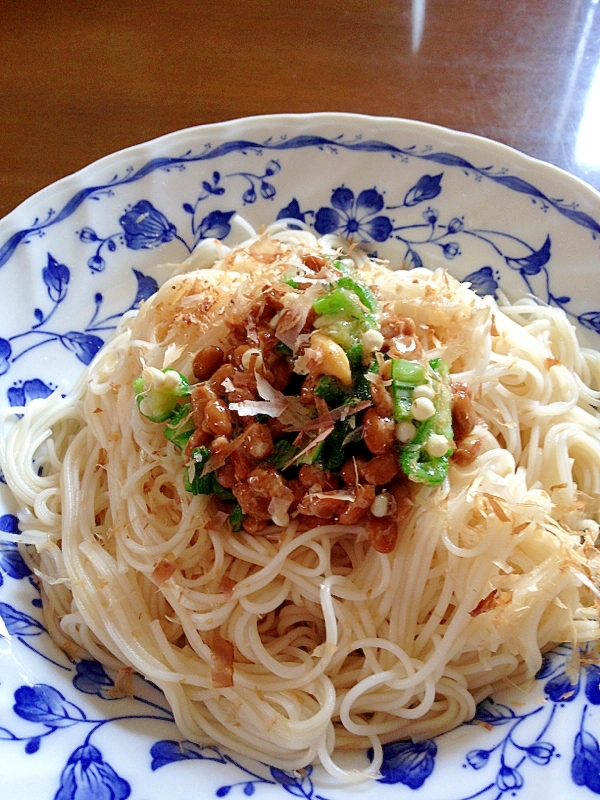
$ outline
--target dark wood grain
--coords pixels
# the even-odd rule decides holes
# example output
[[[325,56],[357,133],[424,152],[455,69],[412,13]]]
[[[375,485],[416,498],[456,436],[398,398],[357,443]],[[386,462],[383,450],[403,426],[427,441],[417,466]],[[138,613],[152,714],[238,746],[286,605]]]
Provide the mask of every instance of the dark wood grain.
[[[217,0],[164,0],[42,3],[29,0],[2,3],[0,50],[0,217],[40,188],[113,151],[183,127],[254,114],[285,112],[344,111],[414,118],[488,136],[567,169],[600,188],[600,4],[592,0],[380,0],[365,3],[358,0]],[[414,13],[425,7],[422,36],[415,36]],[[594,109],[599,145],[585,148],[585,132],[594,132]]]

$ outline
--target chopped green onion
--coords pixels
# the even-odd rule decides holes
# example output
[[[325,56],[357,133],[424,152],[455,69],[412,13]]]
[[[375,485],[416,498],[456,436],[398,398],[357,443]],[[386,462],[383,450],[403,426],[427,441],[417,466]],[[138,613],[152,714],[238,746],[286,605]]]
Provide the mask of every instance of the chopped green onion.
[[[285,439],[280,439],[275,443],[273,453],[268,460],[273,462],[276,469],[281,470],[291,461],[293,460],[300,450],[289,441]]]
[[[318,459],[322,466],[326,469],[334,471],[338,471],[344,462],[345,458],[345,454],[342,445],[346,437],[352,431],[348,420],[340,420],[335,423],[334,431],[324,440]]]
[[[229,516],[229,522],[232,532],[236,533],[242,531],[242,526],[244,515],[240,505],[236,504],[231,512]]]
[[[222,487],[218,481],[215,472],[211,472],[205,475],[202,475],[204,468],[210,457],[210,449],[202,446],[194,449],[191,462],[184,475],[184,483],[185,489],[195,495],[215,495],[225,502],[235,502],[235,498],[231,490]]]
[[[366,312],[354,293],[344,288],[335,288],[324,295],[317,298],[313,304],[313,308],[317,315],[338,315],[355,319],[365,326],[365,328],[377,328],[375,317],[370,313]]]
[[[338,287],[347,289],[355,293],[362,303],[370,312],[375,313],[377,312],[377,302],[372,290],[361,282],[357,281],[350,277],[344,277],[337,282]]]
[[[330,408],[336,408],[344,404],[348,400],[349,396],[347,391],[337,379],[331,376],[323,376],[314,391],[315,395],[322,397]]]
[[[282,342],[278,342],[275,346],[275,351],[281,355],[292,356],[293,352],[287,345]]]
[[[189,439],[195,430],[195,427],[187,428],[188,421],[191,411],[191,404],[187,403],[176,408],[169,419],[165,428],[164,434],[165,438],[181,449],[185,447]]]

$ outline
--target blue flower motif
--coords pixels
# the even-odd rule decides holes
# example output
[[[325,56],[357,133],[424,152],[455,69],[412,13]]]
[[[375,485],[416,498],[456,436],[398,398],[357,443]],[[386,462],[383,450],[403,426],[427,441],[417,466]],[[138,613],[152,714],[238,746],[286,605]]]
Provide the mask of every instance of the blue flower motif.
[[[566,662],[570,652],[567,648],[561,647],[544,655],[541,668],[536,675],[536,678],[541,680],[549,678],[544,685],[544,689],[549,699],[557,703],[572,702],[578,694],[580,686],[580,678],[578,674],[574,684],[566,673]]]
[[[428,207],[422,215],[426,222],[434,226],[437,221],[439,216],[439,212],[435,209]]]
[[[477,770],[483,768],[488,762],[490,755],[490,751],[483,749],[476,749],[468,752],[466,756],[466,760],[473,769]]]
[[[276,219],[278,220],[283,219],[296,219],[304,223],[307,212],[301,212],[297,198],[292,198],[289,204],[278,212]]]
[[[77,332],[69,332],[60,337],[61,343],[68,349],[75,353],[76,357],[85,365],[89,365],[99,349],[103,346],[104,342],[100,337],[94,335]]]
[[[443,172],[435,176],[427,175],[423,175],[419,180],[406,194],[402,204],[407,207],[412,207],[424,201],[433,199],[441,193],[441,181]]]
[[[13,709],[18,716],[29,721],[41,723],[51,728],[68,727],[86,718],[80,708],[65,700],[63,695],[51,686],[44,684],[37,684],[32,687],[28,686],[21,686],[14,692],[15,702]]]
[[[231,229],[230,220],[236,211],[224,212],[216,210],[211,212],[202,220],[198,229],[199,239],[214,238],[219,239],[223,239],[229,234]]]
[[[66,265],[58,263],[49,252],[47,266],[43,268],[42,273],[43,280],[47,287],[49,297],[56,303],[62,302],[66,296],[67,292],[67,288],[70,278],[70,272]]]
[[[449,221],[447,228],[448,233],[453,234],[460,232],[464,229],[464,219],[455,217]]]
[[[73,686],[83,693],[100,696],[103,699],[109,700],[116,699],[107,692],[114,686],[114,682],[105,671],[103,667],[99,662],[87,659],[80,661],[76,664],[76,674],[73,679]]]
[[[216,761],[225,765],[225,760],[216,747],[212,746],[203,747],[197,744],[188,741],[162,740],[154,743],[150,751],[152,757],[151,768],[154,771],[174,762],[185,760],[203,760]]]
[[[524,275],[537,275],[548,262],[551,256],[551,240],[548,234],[544,243],[540,249],[523,258],[515,259],[505,257],[506,264],[513,269],[517,269]]]
[[[600,705],[600,667],[596,664],[590,664],[585,667],[586,674],[585,687],[585,694],[588,701],[594,705]]]
[[[505,792],[521,788],[525,782],[519,771],[503,763],[498,773],[496,780],[496,784],[501,791]]]
[[[275,188],[272,184],[268,182],[263,180],[261,183],[260,188],[261,196],[265,199],[271,199],[275,196],[276,192]]]
[[[136,296],[132,307],[137,307],[142,302],[146,300],[158,290],[158,285],[155,279],[150,276],[146,275],[139,271],[134,269],[133,271],[137,281],[138,287]]]
[[[403,741],[387,744],[383,748],[384,756],[381,771],[382,777],[378,781],[385,784],[401,783],[412,789],[420,788],[433,771],[435,764],[435,757],[437,753],[437,744],[432,740],[425,740],[421,742]],[[372,759],[372,750],[369,750],[367,756]]]
[[[0,617],[4,623],[7,633],[11,636],[37,636],[45,630],[42,624],[32,617],[4,602],[0,602]]]
[[[583,326],[596,332],[596,333],[600,333],[600,311],[584,312],[577,317],[578,322]]]
[[[445,257],[450,260],[454,258],[461,253],[460,248],[457,242],[449,242],[441,245]]]
[[[71,755],[61,775],[60,787],[53,800],[124,800],[132,793],[129,783],[118,775],[110,765],[104,760],[100,751],[94,746],[87,744],[76,749]]]
[[[30,571],[19,552],[15,542],[8,542],[0,541],[0,587],[3,583],[3,572],[15,580],[20,580],[29,575]]]
[[[526,752],[531,761],[542,766],[548,764],[554,753],[555,749],[554,745],[548,742],[538,741],[526,748]]]
[[[19,523],[18,519],[15,515],[11,514],[5,514],[0,517],[0,531],[12,534],[19,535]]]
[[[52,388],[39,379],[26,380],[21,386],[16,386],[10,387],[7,391],[8,402],[11,407],[27,405],[32,399],[41,399],[47,397],[52,393]]]
[[[135,250],[156,248],[172,240],[177,234],[177,227],[170,222],[163,213],[159,211],[148,200],[140,200],[120,217],[119,222],[123,230],[127,247]]]
[[[600,748],[597,739],[583,728],[583,715],[582,718],[582,726],[574,741],[574,757],[571,764],[571,774],[575,785],[585,786],[596,794],[600,794]]]
[[[79,234],[80,241],[88,243],[99,241],[99,237],[94,230],[88,227],[83,227]]]
[[[10,367],[10,357],[12,353],[12,348],[10,343],[7,339],[0,338],[0,376],[6,373]]]
[[[393,224],[389,217],[377,214],[384,206],[383,196],[374,189],[363,190],[355,200],[354,192],[346,187],[342,186],[334,190],[331,196],[331,207],[322,207],[316,212],[314,228],[321,235],[338,232],[347,238],[351,238],[356,235],[382,243],[388,239],[393,229]]]
[[[496,281],[492,267],[486,266],[468,275],[464,278],[464,282],[469,282],[473,290],[480,296],[491,295],[495,297],[498,286],[498,282]]]

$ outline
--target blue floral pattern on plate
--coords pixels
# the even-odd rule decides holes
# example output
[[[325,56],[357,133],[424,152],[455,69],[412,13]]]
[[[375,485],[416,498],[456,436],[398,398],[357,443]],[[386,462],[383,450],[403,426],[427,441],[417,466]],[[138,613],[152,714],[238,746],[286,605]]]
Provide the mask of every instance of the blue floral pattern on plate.
[[[157,264],[185,259],[206,238],[237,241],[245,234],[235,219],[239,212],[255,226],[280,218],[307,225],[319,234],[338,234],[363,243],[370,250],[402,267],[442,266],[469,282],[479,294],[525,293],[564,310],[573,322],[594,336],[600,333],[600,288],[590,265],[598,263],[600,200],[578,182],[496,144],[418,124],[337,114],[240,121],[179,133],[105,160],[31,199],[0,224],[0,282],[6,302],[0,328],[0,392],[9,406],[20,406],[47,395],[88,365],[125,312],[135,308],[155,291],[162,278]],[[117,690],[114,676],[94,661],[70,662],[52,643],[42,621],[38,588],[16,546],[18,523],[9,497],[2,494],[0,560],[0,762],[8,779],[14,772],[13,794],[22,796],[26,780],[30,800],[124,800],[128,797],[188,797],[202,779],[203,796],[295,796],[309,800],[335,800],[348,794],[317,767],[291,774],[214,747],[182,741],[161,692],[137,675],[129,698]],[[516,797],[533,800],[540,780],[590,798],[600,793],[600,666],[585,662],[577,678],[567,670],[570,652],[563,645],[546,656],[534,688],[523,702],[511,696],[484,701],[471,724],[431,741],[386,743],[380,781],[353,791],[366,800],[384,797],[447,800]],[[353,768],[365,768],[369,753],[354,757]]]

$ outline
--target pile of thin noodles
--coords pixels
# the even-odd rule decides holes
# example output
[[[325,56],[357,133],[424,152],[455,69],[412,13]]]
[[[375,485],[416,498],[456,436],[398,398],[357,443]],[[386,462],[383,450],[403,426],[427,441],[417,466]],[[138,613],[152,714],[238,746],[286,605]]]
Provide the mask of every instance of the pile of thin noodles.
[[[440,271],[392,271],[355,248],[344,254],[401,314],[437,333],[425,341],[427,359],[442,355],[451,366],[451,378],[469,384],[479,421],[474,433],[483,440],[482,452],[469,467],[452,466],[442,487],[424,488],[392,554],[381,554],[370,546],[363,526],[332,523],[297,534],[294,518],[284,530],[273,525],[258,535],[231,532],[208,514],[208,498],[185,491],[181,453],[137,409],[132,384],[144,364],[190,374],[193,354],[226,336],[228,315],[244,313],[270,277],[281,275],[301,252],[338,253],[344,242],[279,225],[231,250],[217,241],[205,242],[187,264],[172,269],[158,293],[127,318],[71,391],[3,412],[0,463],[6,480],[20,507],[21,540],[29,545],[29,559],[41,581],[45,615],[50,633],[72,658],[93,657],[111,668],[130,667],[163,689],[183,738],[200,743],[216,743],[290,771],[319,760],[331,774],[348,781],[378,775],[384,743],[404,738],[426,739],[474,717],[476,703],[504,686],[527,684],[540,667],[542,651],[563,640],[580,646],[599,639],[597,521],[600,474],[600,354],[579,347],[573,328],[561,311],[524,301],[499,307]],[[211,678],[219,641],[234,643],[233,687],[214,688]],[[336,764],[334,749],[368,749],[375,754],[363,771],[345,771]],[[165,581],[157,580],[155,568],[166,560],[177,567]]]

